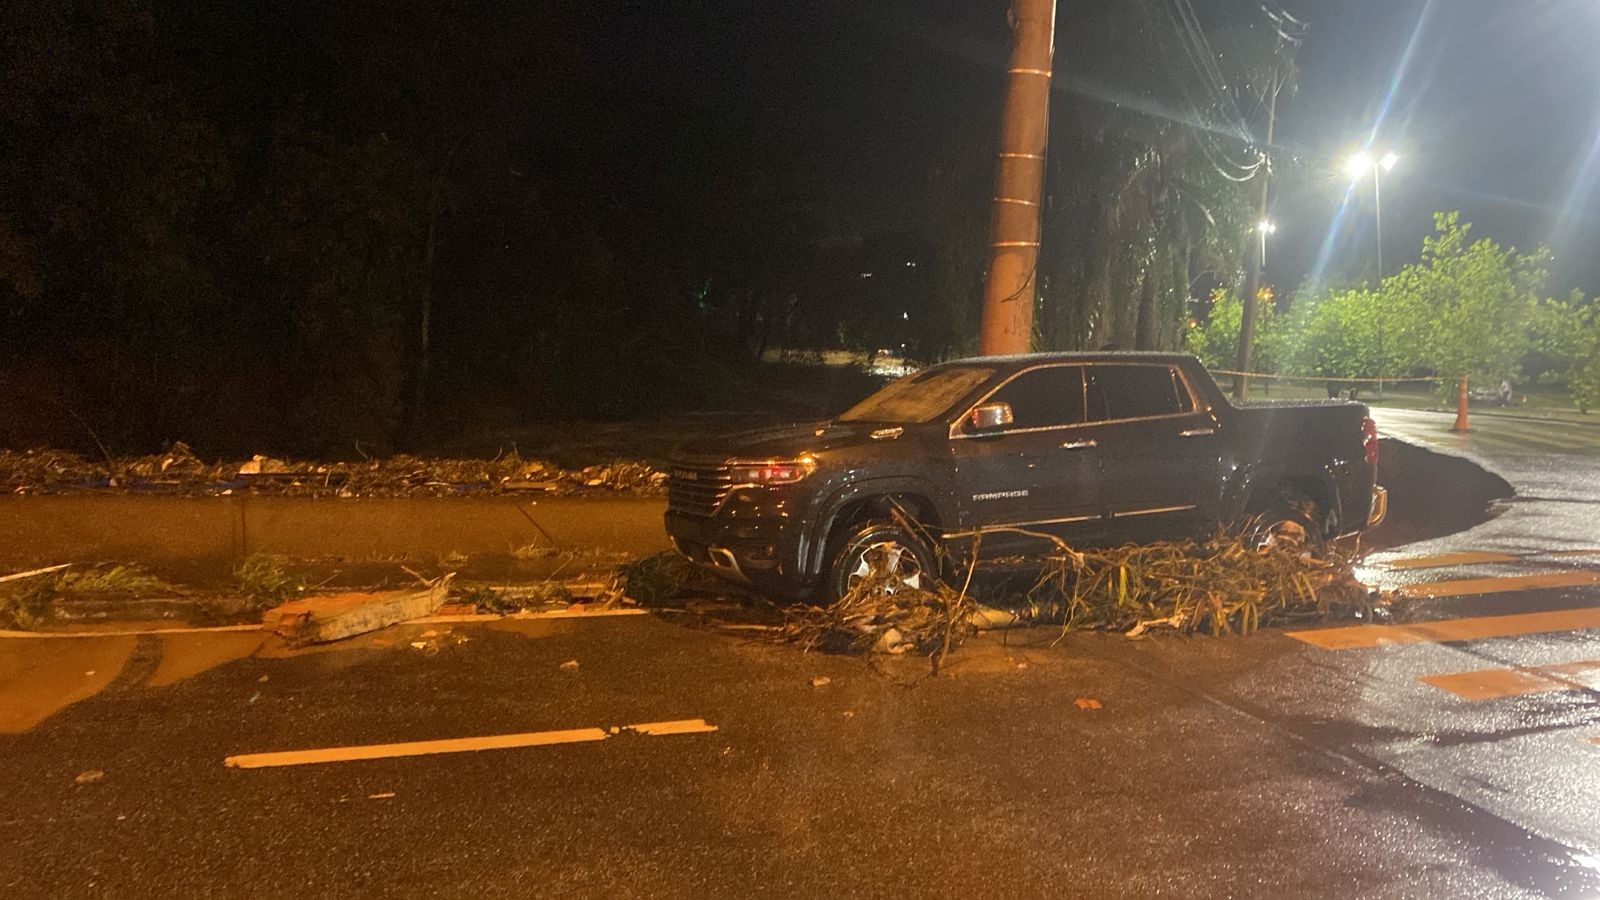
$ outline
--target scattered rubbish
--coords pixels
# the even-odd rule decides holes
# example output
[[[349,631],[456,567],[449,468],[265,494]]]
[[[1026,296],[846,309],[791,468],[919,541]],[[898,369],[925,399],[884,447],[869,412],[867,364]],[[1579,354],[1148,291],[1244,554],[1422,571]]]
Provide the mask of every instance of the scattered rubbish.
[[[1100,701],[1096,699],[1079,697],[1075,700],[1075,704],[1079,709],[1084,710],[1101,709],[1102,705]]]
[[[1138,622],[1135,626],[1126,632],[1125,636],[1131,639],[1136,639],[1145,635],[1150,628],[1161,627],[1170,627],[1181,630],[1185,618],[1183,613],[1179,612],[1171,616],[1159,619],[1143,621]]]
[[[853,718],[855,714],[853,710],[846,710],[841,714],[845,718]]]
[[[512,452],[489,460],[423,458],[403,455],[361,462],[311,463],[258,454],[243,462],[204,463],[181,443],[175,443],[165,454],[99,461],[56,450],[0,451],[0,490],[21,494],[106,489],[231,495],[237,492],[349,497],[451,496],[470,493],[592,493],[606,490],[658,496],[665,491],[665,474],[641,462],[623,460],[571,470],[547,461],[524,459]]]
[[[105,777],[105,772],[101,770],[87,770],[80,773],[74,778],[74,782],[79,785],[93,784],[101,781]]]
[[[95,675],[97,670],[90,670],[85,672],[85,677],[91,677]]]
[[[428,648],[429,643],[425,641],[420,641],[416,642],[411,642],[410,646],[414,649],[422,650]]]
[[[247,704],[252,704],[258,700],[261,695],[260,691],[255,691],[250,697],[247,701]]]
[[[889,627],[882,632],[874,646],[874,651],[892,654],[901,654],[912,648],[913,644],[907,639],[902,631],[895,627]]]
[[[240,465],[237,471],[238,475],[253,475],[280,474],[288,471],[288,467],[282,461],[258,454],[248,461]]]
[[[863,578],[833,604],[786,610],[781,638],[809,651],[903,654],[913,651],[930,658],[935,674],[946,655],[966,638],[982,630],[1054,625],[1066,632],[1087,629],[1117,630],[1136,638],[1160,629],[1178,633],[1249,634],[1267,623],[1304,622],[1339,617],[1380,615],[1393,597],[1370,589],[1354,577],[1354,560],[1335,549],[1322,558],[1290,548],[1255,548],[1237,534],[1221,531],[1210,538],[1079,550],[1059,541],[1033,586],[1008,610],[981,605],[968,593],[971,577],[920,588],[906,585],[888,571]],[[918,526],[904,517],[896,522],[913,534]]]
[[[380,793],[369,794],[367,799],[385,799],[394,798],[397,794],[394,792],[384,792]]]
[[[264,627],[280,635],[294,645],[328,642],[376,630],[399,622],[431,615],[444,603],[453,577],[453,572],[420,589],[382,592],[355,592],[300,598],[266,611],[263,617]]]
[[[979,630],[1000,630],[1023,627],[1029,624],[1027,620],[1013,612],[986,606],[980,604],[968,614],[968,624]]]
[[[575,660],[569,660],[560,664],[559,669],[566,671],[575,671],[579,669],[579,662]]]
[[[826,676],[818,676],[811,679],[811,685],[815,688],[819,688],[827,685],[831,683],[831,678]]]
[[[269,680],[269,676],[264,674],[258,680],[259,683],[265,683]]]
[[[552,492],[558,490],[560,486],[558,482],[547,481],[508,480],[501,483],[502,489],[509,491],[542,492]]]

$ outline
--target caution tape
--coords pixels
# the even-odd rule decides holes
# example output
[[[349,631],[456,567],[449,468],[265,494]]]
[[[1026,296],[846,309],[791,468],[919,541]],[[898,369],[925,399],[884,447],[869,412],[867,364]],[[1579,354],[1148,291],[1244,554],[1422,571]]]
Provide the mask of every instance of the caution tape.
[[[1210,372],[1214,375],[1243,376],[1249,378],[1257,378],[1322,382],[1345,382],[1378,383],[1430,382],[1451,381],[1456,379],[1436,376],[1384,377],[1352,377],[1325,375],[1302,376],[1265,373],[1242,372],[1230,370],[1211,369]]]

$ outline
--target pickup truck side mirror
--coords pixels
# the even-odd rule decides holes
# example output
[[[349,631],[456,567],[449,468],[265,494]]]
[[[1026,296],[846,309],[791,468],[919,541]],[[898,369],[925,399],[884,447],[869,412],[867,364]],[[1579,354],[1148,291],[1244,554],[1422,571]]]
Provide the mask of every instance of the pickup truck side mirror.
[[[1002,402],[984,403],[974,409],[968,417],[968,428],[974,432],[984,432],[1004,427],[1012,424],[1014,420],[1012,410],[1009,404]]]

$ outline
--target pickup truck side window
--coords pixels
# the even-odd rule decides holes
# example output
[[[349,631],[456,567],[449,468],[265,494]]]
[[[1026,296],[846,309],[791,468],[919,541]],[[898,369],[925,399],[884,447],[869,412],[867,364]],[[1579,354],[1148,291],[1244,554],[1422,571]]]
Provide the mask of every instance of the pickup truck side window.
[[[1081,366],[1052,366],[1026,371],[1004,385],[989,398],[987,402],[1003,402],[1011,405],[1014,424],[1007,430],[1022,430],[1079,424],[1084,421],[1084,398]]]
[[[1117,364],[1103,364],[1089,367],[1086,372],[1086,398],[1089,421],[1120,420],[1182,415],[1195,410],[1193,397],[1175,368],[1163,365]]]

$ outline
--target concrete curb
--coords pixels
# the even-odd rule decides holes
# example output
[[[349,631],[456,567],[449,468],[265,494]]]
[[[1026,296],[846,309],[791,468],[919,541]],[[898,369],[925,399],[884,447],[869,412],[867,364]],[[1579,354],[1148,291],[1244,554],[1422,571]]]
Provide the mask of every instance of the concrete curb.
[[[250,554],[264,553],[298,559],[384,560],[401,558],[435,559],[446,554],[503,554],[529,545],[556,550],[583,550],[647,555],[670,547],[661,522],[666,500],[657,497],[543,498],[535,500],[507,498],[326,499],[248,496],[186,498],[130,495],[58,496],[0,496],[0,568],[19,568],[63,562],[119,561],[161,566],[184,565],[229,569]]]

